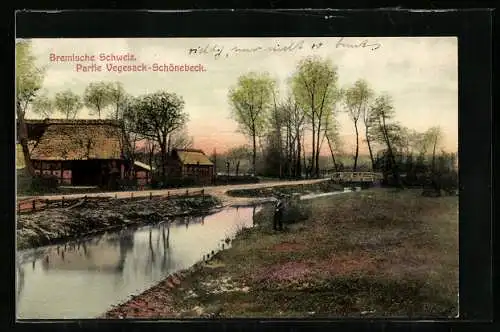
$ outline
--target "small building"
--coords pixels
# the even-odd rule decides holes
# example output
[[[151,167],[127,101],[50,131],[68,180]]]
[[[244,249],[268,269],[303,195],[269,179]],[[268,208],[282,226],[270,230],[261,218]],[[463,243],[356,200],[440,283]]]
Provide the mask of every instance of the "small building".
[[[55,176],[60,184],[79,186],[101,186],[105,187],[112,186],[120,179],[126,179],[132,170],[129,155],[130,148],[124,131],[119,121],[111,120],[86,120],[81,119],[73,120],[46,119],[44,120],[26,120],[30,150],[30,155],[36,174],[48,176]]]
[[[151,183],[152,173],[155,169],[146,164],[139,161],[134,161],[134,166],[135,178],[137,179],[137,183],[139,186],[143,186]]]
[[[206,185],[212,183],[214,172],[214,164],[205,154],[202,150],[196,149],[173,149],[168,158],[166,168],[168,178],[193,178],[196,183]]]

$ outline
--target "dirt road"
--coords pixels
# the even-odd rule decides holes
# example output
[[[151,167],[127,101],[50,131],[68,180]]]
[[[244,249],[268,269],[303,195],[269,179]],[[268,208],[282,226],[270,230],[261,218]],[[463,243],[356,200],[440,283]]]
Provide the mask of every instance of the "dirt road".
[[[154,196],[163,196],[168,194],[173,195],[185,193],[186,190],[193,191],[199,191],[204,189],[205,193],[211,195],[219,197],[226,204],[230,202],[233,203],[245,201],[245,198],[230,197],[224,194],[228,191],[236,189],[251,189],[267,187],[309,184],[322,182],[328,179],[316,179],[314,180],[288,181],[282,181],[268,182],[253,184],[242,184],[218,186],[197,187],[173,189],[150,190],[138,191],[126,191],[112,192],[98,193],[78,194],[58,195],[30,196],[19,196],[17,200],[27,200],[39,198],[50,200],[61,200],[62,198],[73,199],[86,197],[105,197],[130,198],[133,193],[133,197],[145,197],[150,195],[150,193]]]

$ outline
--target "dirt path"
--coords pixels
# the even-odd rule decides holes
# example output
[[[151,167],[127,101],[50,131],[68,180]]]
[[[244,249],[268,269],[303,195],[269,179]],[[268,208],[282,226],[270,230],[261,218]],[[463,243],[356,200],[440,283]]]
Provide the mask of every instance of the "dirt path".
[[[280,186],[290,186],[304,184],[311,184],[326,181],[328,179],[317,179],[313,180],[265,182],[254,184],[243,184],[219,186],[195,187],[187,188],[154,190],[134,191],[126,191],[99,193],[78,194],[58,195],[28,196],[19,196],[17,199],[21,201],[41,198],[49,200],[61,200],[62,198],[73,199],[86,197],[105,197],[130,198],[132,193],[134,197],[145,197],[150,195],[151,192],[153,196],[164,196],[168,194],[173,195],[185,193],[187,191],[198,191],[204,189],[206,194],[212,195],[218,197],[223,201],[224,205],[228,204],[249,202],[250,200],[246,198],[242,198],[230,197],[226,195],[226,191],[237,189],[250,189]]]

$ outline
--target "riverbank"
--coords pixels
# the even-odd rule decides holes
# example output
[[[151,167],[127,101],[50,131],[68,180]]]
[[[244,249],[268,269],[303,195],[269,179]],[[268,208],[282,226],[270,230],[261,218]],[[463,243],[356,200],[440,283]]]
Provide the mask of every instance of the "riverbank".
[[[188,215],[205,214],[223,206],[221,200],[211,195],[199,195],[188,197],[154,197],[150,199],[145,197],[128,199],[116,199],[105,197],[96,199],[82,200],[81,202],[68,207],[54,207],[41,211],[19,215],[17,219],[17,250],[25,249],[86,236],[93,234],[135,225],[158,222],[165,219]]]
[[[390,189],[371,189],[310,200],[306,205],[315,212],[303,221],[288,225],[284,232],[273,232],[270,226],[271,209],[265,208],[257,215],[260,226],[240,231],[230,249],[218,253],[209,261],[173,277],[168,278],[154,287],[105,313],[103,318],[206,317],[363,317],[397,316],[414,318],[425,317],[453,317],[457,314],[458,284],[458,198],[453,196],[433,198],[423,197],[420,190],[395,191]]]
[[[272,197],[278,195],[291,195],[295,193],[305,194],[316,193],[323,193],[337,191],[344,191],[344,186],[325,179],[324,181],[313,183],[304,183],[293,185],[294,184],[279,185],[271,187],[238,189],[228,190],[225,194],[231,197],[246,197],[250,198],[261,197]]]

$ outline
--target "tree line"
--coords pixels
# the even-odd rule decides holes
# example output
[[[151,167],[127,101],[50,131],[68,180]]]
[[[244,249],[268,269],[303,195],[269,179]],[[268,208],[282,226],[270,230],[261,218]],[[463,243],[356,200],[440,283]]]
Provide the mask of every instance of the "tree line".
[[[120,82],[91,82],[86,88],[82,97],[70,90],[59,92],[51,99],[42,89],[45,73],[45,69],[36,65],[32,51],[30,41],[23,40],[16,43],[16,117],[19,124],[18,129],[19,142],[22,147],[26,171],[32,177],[36,176],[30,157],[27,128],[25,120],[27,111],[31,109],[35,113],[47,118],[58,112],[68,119],[75,119],[81,109],[85,106],[89,109],[90,114],[117,120],[122,124],[126,134],[131,153],[130,157],[134,160],[137,155],[148,156],[150,167],[154,165],[155,157],[159,151],[161,162],[161,176],[166,177],[165,165],[167,157],[173,147],[182,148],[189,148],[193,143],[193,138],[188,136],[186,126],[188,116],[184,109],[185,102],[182,97],[174,93],[159,91],[138,96],[133,96],[127,93]],[[142,143],[139,149],[136,149],[138,141]]]
[[[346,113],[352,124],[355,136],[352,171],[359,171],[359,153],[361,144],[366,144],[371,164],[371,170],[383,171],[385,178],[391,175],[399,184],[402,159],[417,159],[423,162],[431,155],[431,169],[434,170],[443,136],[442,128],[434,126],[421,134],[398,123],[392,99],[388,93],[376,93],[365,79],[359,79],[351,85],[340,87],[338,69],[329,59],[314,56],[305,58],[299,62],[286,85],[287,94],[279,97],[277,81],[266,72],[250,72],[240,77],[228,93],[233,118],[238,122],[240,132],[250,138],[252,158],[252,167],[255,172],[258,150],[264,156],[267,173],[282,177],[300,178],[304,174],[313,177],[320,177],[320,152],[324,144],[328,146],[335,171],[345,170],[342,163],[338,162],[337,156],[344,154],[344,145],[339,134],[340,127],[338,119],[341,112]],[[306,154],[305,141],[306,134],[310,137],[309,149],[310,153]],[[441,157],[447,154],[441,150]]]
[[[408,173],[437,172],[438,166],[457,158],[455,154],[447,154],[439,149],[444,135],[440,127],[432,127],[421,133],[403,126],[396,120],[396,113],[390,94],[375,92],[366,80],[360,79],[348,86],[340,87],[338,69],[331,60],[318,57],[307,57],[299,62],[286,84],[286,94],[280,96],[278,82],[267,72],[250,72],[241,76],[227,92],[232,116],[239,126],[239,131],[249,138],[249,145],[232,148],[225,154],[227,171],[232,168],[238,175],[242,161],[250,160],[252,174],[257,172],[257,162],[259,158],[263,175],[295,178],[320,176],[320,152],[326,143],[335,171],[347,170],[339,158],[344,155],[344,143],[340,137],[339,115],[343,112],[348,115],[355,133],[355,140],[351,171],[359,171],[360,145],[366,144],[370,159],[369,169],[383,172],[386,179],[391,175],[397,183],[401,183],[400,174],[403,170]],[[123,124],[132,152],[132,160],[139,155],[151,165],[158,164],[162,178],[166,176],[165,166],[168,155],[173,147],[185,148],[192,147],[193,139],[188,136],[186,126],[188,115],[184,109],[185,103],[182,97],[174,93],[159,91],[138,96],[129,95],[119,82],[91,82],[81,96],[69,90],[56,93],[52,99],[41,89],[45,74],[44,68],[36,66],[29,41],[18,41],[16,45],[16,116],[19,122],[19,138],[23,151],[27,171],[34,176],[34,171],[29,156],[27,132],[24,120],[28,109],[45,117],[49,117],[55,112],[59,112],[67,119],[74,119],[85,105],[92,115],[118,120]],[[141,142],[139,151],[135,150],[137,142]],[[305,137],[310,137],[307,149]],[[217,158],[215,151],[212,159]]]

